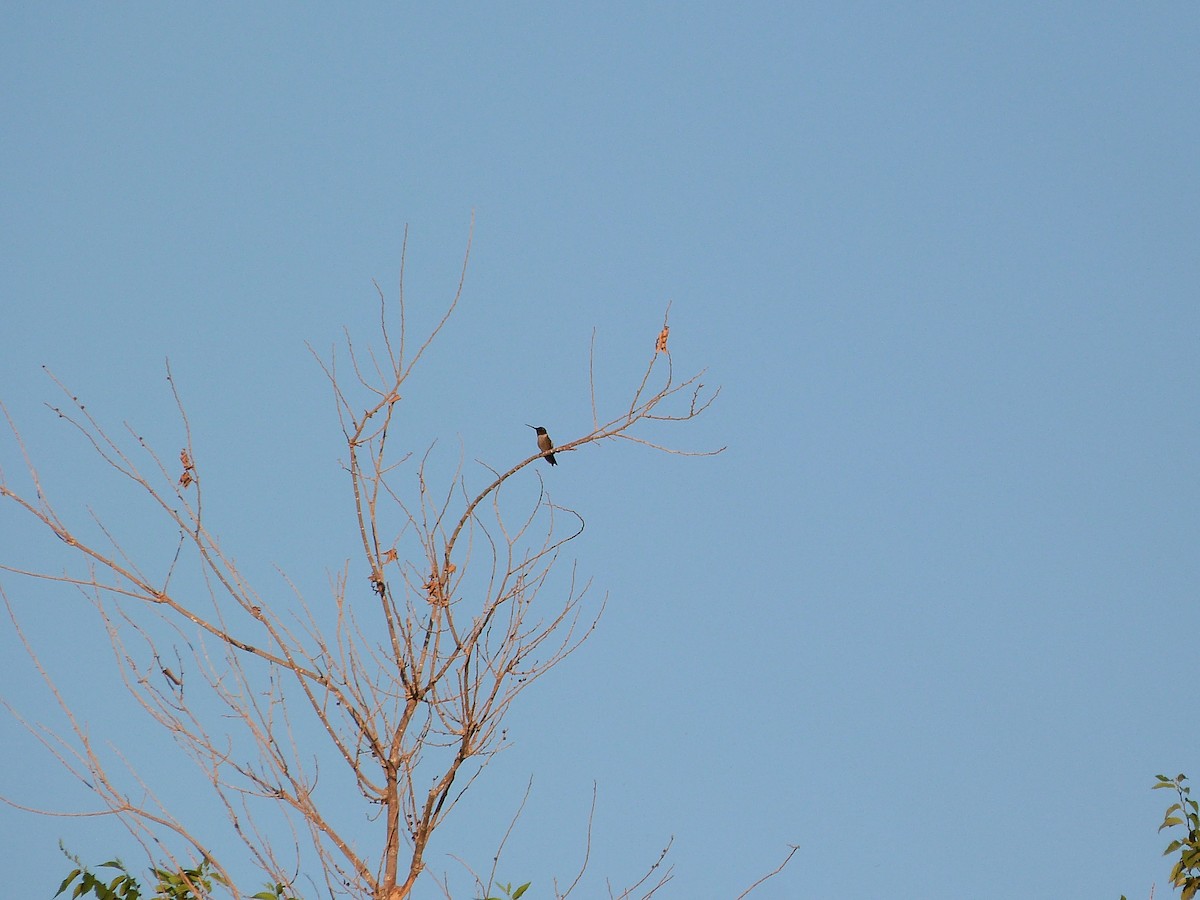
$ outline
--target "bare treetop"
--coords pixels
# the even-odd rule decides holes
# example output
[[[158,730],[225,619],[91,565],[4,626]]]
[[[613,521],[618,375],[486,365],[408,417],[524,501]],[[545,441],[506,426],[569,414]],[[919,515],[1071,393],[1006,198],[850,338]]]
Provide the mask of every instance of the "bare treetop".
[[[562,557],[564,546],[584,532],[582,514],[555,504],[543,486],[516,515],[499,503],[505,481],[543,458],[583,464],[582,450],[602,441],[628,442],[670,453],[709,455],[665,446],[641,432],[644,423],[683,423],[705,412],[718,391],[705,392],[699,374],[676,383],[664,319],[645,370],[617,409],[603,412],[596,396],[594,336],[590,364],[592,430],[556,444],[538,427],[538,452],[491,472],[489,482],[473,489],[461,468],[447,484],[431,485],[411,446],[396,448],[405,382],[460,303],[470,242],[459,283],[440,321],[413,349],[409,343],[403,282],[393,303],[379,290],[378,350],[360,349],[346,331],[343,352],[317,358],[333,389],[360,552],[339,568],[328,597],[311,597],[293,584],[288,595],[258,593],[220,541],[203,511],[204,465],[173,377],[166,373],[179,412],[182,450],[160,450],[131,433],[113,433],[61,384],[66,399],[56,411],[133,490],[152,500],[162,522],[179,535],[171,558],[135,561],[102,521],[103,543],[87,540],[53,503],[6,409],[32,487],[24,490],[0,475],[0,495],[61,540],[75,567],[63,572],[32,571],[11,560],[0,561],[0,570],[77,588],[99,611],[126,687],[152,720],[165,729],[206,780],[244,854],[285,897],[299,895],[404,900],[425,871],[430,840],[506,739],[504,721],[516,697],[579,647],[595,627],[604,602],[588,602],[590,582]],[[202,834],[188,819],[189,810],[170,810],[136,774],[120,770],[93,742],[87,722],[55,691],[72,733],[56,736],[30,726],[45,746],[125,824],[154,860],[209,863],[234,897],[236,864],[225,860],[226,835]],[[331,785],[352,784],[360,809],[376,823],[373,844],[346,828],[348,798]],[[616,896],[651,895],[671,877],[658,861],[637,885]],[[54,682],[27,641],[27,649],[52,689]],[[3,594],[15,625],[22,612]],[[279,819],[292,837],[279,843]],[[495,869],[477,884],[490,889]]]

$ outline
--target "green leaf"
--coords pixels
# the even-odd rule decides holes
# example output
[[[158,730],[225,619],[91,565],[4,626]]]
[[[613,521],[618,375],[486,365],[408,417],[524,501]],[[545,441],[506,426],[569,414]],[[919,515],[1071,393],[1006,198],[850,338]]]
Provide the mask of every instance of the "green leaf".
[[[526,891],[530,886],[532,882],[527,882],[516,889],[511,895],[511,900],[518,900]]]
[[[58,890],[54,896],[56,897],[65,891],[72,881],[79,875],[80,875],[82,870],[77,868],[73,870],[62,882]]]

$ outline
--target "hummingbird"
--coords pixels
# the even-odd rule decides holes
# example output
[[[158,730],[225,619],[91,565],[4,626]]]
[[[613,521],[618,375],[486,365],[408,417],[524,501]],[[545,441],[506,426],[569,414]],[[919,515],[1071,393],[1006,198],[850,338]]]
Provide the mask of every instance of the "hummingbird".
[[[537,436],[537,443],[540,451],[546,454],[545,458],[548,463],[553,466],[557,464],[553,453],[548,453],[554,446],[545,428],[541,426],[532,426],[527,423],[527,427],[534,428]]]

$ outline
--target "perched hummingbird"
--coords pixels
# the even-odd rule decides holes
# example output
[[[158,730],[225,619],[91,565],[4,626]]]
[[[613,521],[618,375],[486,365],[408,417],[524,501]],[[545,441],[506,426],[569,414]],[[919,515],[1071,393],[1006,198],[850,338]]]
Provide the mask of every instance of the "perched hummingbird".
[[[526,424],[527,426],[535,429],[537,437],[537,443],[540,451],[545,452],[552,450],[554,446],[545,428],[541,426],[534,426]],[[555,458],[553,453],[549,453],[544,457],[550,465],[557,465]]]

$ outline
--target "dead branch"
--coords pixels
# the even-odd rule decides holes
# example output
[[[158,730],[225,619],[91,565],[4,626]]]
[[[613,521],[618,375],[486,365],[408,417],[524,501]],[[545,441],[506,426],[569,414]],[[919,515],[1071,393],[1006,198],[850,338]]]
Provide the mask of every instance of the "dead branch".
[[[425,870],[431,838],[502,746],[506,714],[521,693],[578,649],[593,631],[605,604],[589,600],[590,582],[562,566],[565,547],[584,532],[584,517],[551,501],[543,486],[518,516],[505,515],[499,498],[506,483],[544,454],[492,469],[481,487],[459,467],[450,483],[436,491],[425,478],[433,446],[419,459],[392,446],[405,427],[402,390],[414,367],[448,323],[464,292],[470,237],[457,286],[442,315],[415,351],[409,354],[402,253],[397,322],[379,285],[381,352],[357,346],[347,330],[343,358],[314,354],[331,387],[344,447],[359,555],[330,579],[330,597],[316,602],[282,572],[283,592],[259,593],[221,544],[203,511],[204,462],[169,364],[166,373],[181,430],[179,451],[159,452],[130,427],[111,431],[53,374],[49,375],[67,399],[52,409],[103,464],[149,501],[177,540],[163,559],[138,560],[114,524],[94,515],[91,537],[48,497],[37,467],[8,411],[0,406],[21,455],[30,487],[22,488],[0,474],[0,500],[67,547],[75,568],[49,572],[2,561],[0,570],[79,590],[99,614],[126,690],[153,721],[173,738],[211,789],[244,856],[276,884],[295,884],[304,858],[314,854],[327,896],[405,900]],[[27,641],[26,650],[70,724],[67,737],[30,725],[31,734],[122,821],[154,860],[204,859],[226,880],[233,864],[219,861],[213,846],[167,810],[132,764],[103,757]],[[680,382],[675,379],[665,316],[653,352],[631,393],[606,419],[599,413],[594,334],[588,361],[592,430],[553,448],[566,455],[605,441],[624,441],[675,454],[703,456],[721,452],[676,450],[641,432],[645,424],[686,422],[704,413],[720,391],[705,392],[700,373]],[[345,816],[337,785],[350,785],[383,828],[377,847],[367,848]],[[664,863],[670,844],[636,884],[615,896],[652,895],[672,878]],[[560,898],[576,889],[589,862],[592,819],[582,869]],[[23,642],[16,612],[6,593],[3,600]]]

